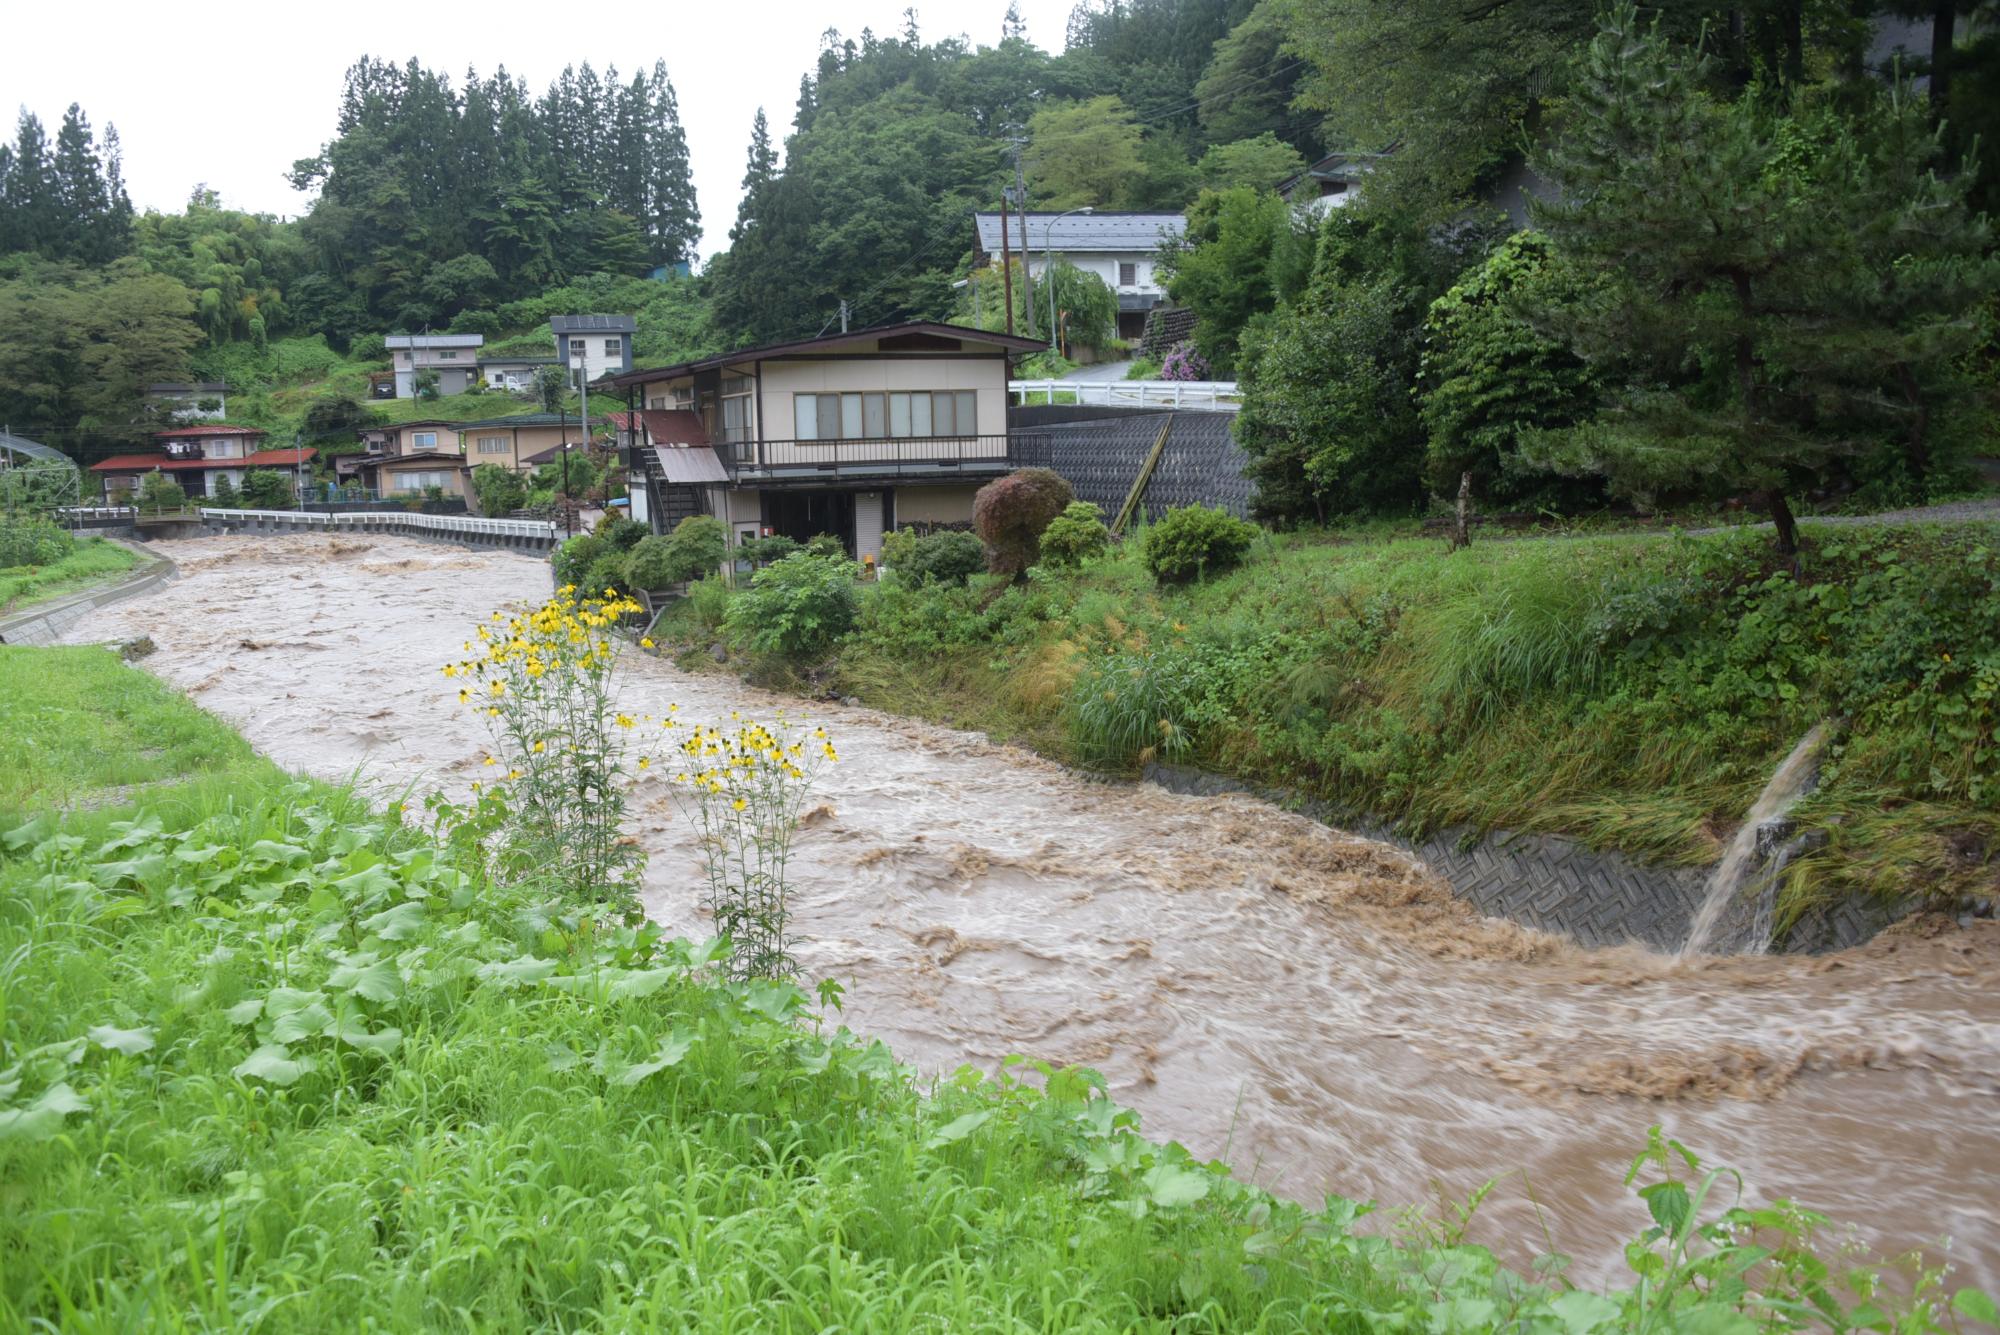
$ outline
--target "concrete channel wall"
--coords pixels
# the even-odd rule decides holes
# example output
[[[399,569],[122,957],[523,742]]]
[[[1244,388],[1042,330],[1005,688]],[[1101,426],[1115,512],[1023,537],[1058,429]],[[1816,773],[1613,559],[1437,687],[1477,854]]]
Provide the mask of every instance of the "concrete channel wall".
[[[227,534],[320,532],[337,533],[377,533],[449,542],[476,547],[526,551],[539,554],[551,551],[561,541],[556,524],[542,520],[498,519],[453,515],[435,515],[407,512],[359,512],[337,513],[202,508],[200,512],[202,532]]]
[[[0,618],[0,643],[15,645],[49,645],[57,642],[71,627],[86,620],[97,609],[131,598],[144,595],[177,576],[178,571],[171,559],[131,542],[120,542],[140,555],[140,564],[118,581],[96,586],[79,593],[41,603]]]
[[[1208,796],[1234,792],[1253,794],[1337,828],[1403,849],[1418,859],[1480,913],[1568,937],[1589,948],[1634,943],[1671,954],[1684,944],[1707,891],[1709,868],[1656,866],[1556,836],[1450,829],[1416,842],[1377,822],[1337,812],[1325,805],[1185,767],[1149,765],[1143,777],[1173,792]],[[1902,915],[1870,905],[1842,904],[1809,912],[1771,947],[1780,953],[1821,953],[1860,945]],[[1715,954],[1738,951],[1749,934],[1748,914],[1730,914],[1715,939]]]

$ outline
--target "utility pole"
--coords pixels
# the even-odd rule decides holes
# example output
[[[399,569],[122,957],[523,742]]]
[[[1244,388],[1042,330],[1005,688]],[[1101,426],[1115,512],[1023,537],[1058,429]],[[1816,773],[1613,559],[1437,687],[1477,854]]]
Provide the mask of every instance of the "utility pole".
[[[1025,184],[1022,156],[1023,149],[1030,141],[1019,133],[1021,127],[1016,123],[1004,127],[1016,132],[1007,139],[1013,155],[1016,181],[1014,188],[1020,228],[1020,251],[1023,263],[1022,285],[1023,289],[1023,333],[1034,336],[1034,304],[1029,263],[1029,249],[1027,225],[1028,195]],[[1003,215],[1003,230],[1006,221]]]
[[[850,309],[847,300],[842,298],[839,305],[839,316],[841,333],[845,334],[849,332]]]
[[[1005,331],[1011,337],[1014,333],[1014,309],[1012,293],[1011,252],[1009,239],[1011,187],[1003,185],[1000,219],[1001,255],[1002,260],[1005,308]]]

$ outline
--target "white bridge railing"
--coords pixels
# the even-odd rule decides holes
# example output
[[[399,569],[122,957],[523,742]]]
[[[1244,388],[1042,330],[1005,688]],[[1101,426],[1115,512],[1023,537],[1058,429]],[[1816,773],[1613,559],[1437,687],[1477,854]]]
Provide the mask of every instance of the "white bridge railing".
[[[318,527],[330,530],[360,530],[381,531],[392,529],[437,533],[444,536],[483,537],[529,542],[541,541],[553,544],[557,539],[557,527],[551,520],[505,519],[452,515],[431,515],[405,511],[324,513],[307,511],[204,508],[199,512],[205,522],[251,521],[258,527],[270,527],[281,523],[291,527]]]
[[[1054,404],[1079,404],[1176,408],[1233,411],[1240,409],[1241,399],[1237,381],[1112,381],[1014,380],[1009,382],[1010,401],[1018,405]]]

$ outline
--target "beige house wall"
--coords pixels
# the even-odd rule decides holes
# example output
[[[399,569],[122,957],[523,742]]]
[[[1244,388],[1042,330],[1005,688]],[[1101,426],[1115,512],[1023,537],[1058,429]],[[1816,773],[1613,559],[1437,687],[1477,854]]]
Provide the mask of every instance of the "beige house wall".
[[[907,524],[922,523],[934,524],[970,522],[973,516],[973,503],[978,487],[971,485],[949,486],[899,486],[894,489],[893,506],[893,527],[899,528]]]
[[[974,390],[977,394],[978,435],[1001,435],[1006,432],[1007,362],[999,357],[939,357],[767,362],[763,364],[763,406],[768,419],[765,439],[791,439],[795,430],[793,394],[805,393],[938,390]]]
[[[448,484],[443,487],[446,495],[462,497],[470,506],[474,499],[468,470],[443,461],[431,460],[401,465],[394,461],[387,461],[380,465],[378,476],[378,487],[384,499],[399,497],[422,497],[422,488],[410,492],[399,485],[398,478],[403,475],[449,472],[455,477],[455,484]]]

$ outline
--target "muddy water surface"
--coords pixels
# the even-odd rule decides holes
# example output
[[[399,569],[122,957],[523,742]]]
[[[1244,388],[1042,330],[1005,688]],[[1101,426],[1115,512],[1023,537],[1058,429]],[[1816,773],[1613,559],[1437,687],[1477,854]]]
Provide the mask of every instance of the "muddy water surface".
[[[1523,1261],[1544,1229],[1589,1277],[1618,1280],[1621,1244],[1648,1222],[1619,1179],[1651,1121],[1745,1175],[1752,1198],[1791,1197],[1855,1226],[1854,1242],[1877,1252],[1950,1243],[1961,1281],[2000,1284],[2000,928],[1886,938],[1838,957],[1677,961],[1638,950],[1587,951],[1470,913],[1403,854],[1239,796],[1201,799],[1093,782],[978,737],[860,710],[816,708],[843,751],[798,847],[796,921],[806,973],[846,983],[849,1022],[932,1071],[1020,1052],[1098,1067],[1147,1127],[1303,1200],[1327,1191],[1402,1205],[1466,1193],[1507,1173],[1470,1234]],[[477,776],[485,735],[438,670],[489,610],[547,594],[545,563],[395,539],[210,538],[162,545],[184,573],[150,598],[111,609],[78,639],[151,635],[159,650],[144,664],[232,723],[275,760],[317,775],[461,789]],[[632,654],[621,678],[625,708],[700,720],[801,706]],[[671,928],[697,934],[694,847],[659,788],[640,790],[637,832],[650,852],[646,907]]]

